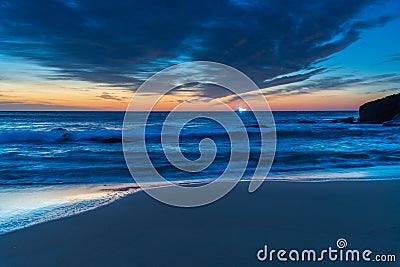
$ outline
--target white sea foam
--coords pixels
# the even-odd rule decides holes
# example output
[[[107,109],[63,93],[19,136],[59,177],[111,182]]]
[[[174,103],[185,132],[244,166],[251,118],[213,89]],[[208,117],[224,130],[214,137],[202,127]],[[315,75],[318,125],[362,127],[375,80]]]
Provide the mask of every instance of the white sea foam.
[[[67,185],[32,187],[23,186],[17,187],[0,187],[0,234],[24,228],[29,226],[48,221],[78,214],[110,203],[126,195],[139,191],[139,188],[134,184],[111,184],[107,185]]]

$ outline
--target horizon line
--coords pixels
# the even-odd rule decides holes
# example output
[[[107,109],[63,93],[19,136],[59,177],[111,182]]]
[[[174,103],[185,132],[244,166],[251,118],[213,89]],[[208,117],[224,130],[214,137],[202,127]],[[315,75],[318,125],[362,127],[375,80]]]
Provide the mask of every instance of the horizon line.
[[[145,110],[130,111],[126,110],[125,110],[0,110],[0,112],[150,112]],[[353,110],[349,109],[334,109],[330,110],[270,110],[273,112],[357,112],[360,110],[356,109]],[[182,110],[180,111],[173,111],[176,112],[227,112],[229,111],[211,110]],[[152,110],[154,111],[150,111],[151,112],[171,112],[171,110]],[[254,112],[261,112],[265,110],[263,110],[253,110]],[[252,110],[248,110],[247,112],[252,111]],[[233,109],[232,112],[236,112]]]

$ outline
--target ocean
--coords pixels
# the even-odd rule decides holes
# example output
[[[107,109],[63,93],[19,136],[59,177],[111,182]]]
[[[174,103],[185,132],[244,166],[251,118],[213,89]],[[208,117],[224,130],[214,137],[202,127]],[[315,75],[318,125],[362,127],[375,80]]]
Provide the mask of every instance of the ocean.
[[[137,191],[126,164],[122,150],[121,137],[124,112],[0,112],[0,234],[22,228],[37,223],[86,211],[111,202],[127,194]],[[274,112],[277,138],[277,146],[274,161],[266,181],[273,180],[316,182],[358,180],[399,179],[400,155],[400,132],[398,127],[384,127],[379,124],[367,124],[331,123],[332,120],[359,115],[356,111],[322,112]],[[192,120],[180,133],[181,152],[189,159],[194,160],[200,157],[199,142],[206,137],[213,140],[218,150],[212,164],[200,172],[187,175],[182,171],[169,163],[162,150],[160,129],[168,113],[159,112],[151,114],[146,132],[146,146],[152,162],[159,173],[171,181],[215,179],[222,173],[228,164],[230,153],[229,136],[221,125],[208,119]],[[249,136],[250,144],[250,155],[246,170],[241,178],[245,180],[251,178],[259,158],[261,131],[268,131],[267,127],[253,127],[256,123],[250,111],[243,120]],[[314,123],[298,123],[303,120]]]

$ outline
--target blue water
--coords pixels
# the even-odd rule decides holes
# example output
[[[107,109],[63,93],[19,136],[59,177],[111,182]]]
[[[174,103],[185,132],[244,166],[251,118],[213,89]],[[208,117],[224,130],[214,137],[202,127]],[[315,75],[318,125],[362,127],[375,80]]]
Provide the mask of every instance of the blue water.
[[[124,112],[0,112],[0,201],[7,199],[8,205],[0,203],[0,233],[34,223],[31,219],[33,212],[40,218],[52,211],[66,209],[78,204],[96,206],[94,202],[82,204],[82,186],[98,186],[122,184],[133,182],[123,156],[121,140],[121,132]],[[329,123],[334,119],[352,116],[357,117],[357,112],[274,112],[277,132],[277,148],[274,162],[268,179],[305,181],[389,179],[398,179],[400,166],[400,128],[369,124]],[[170,164],[163,153],[160,144],[160,128],[167,113],[154,113],[150,116],[149,129],[146,133],[146,143],[152,162],[160,173],[169,180],[217,178],[226,167],[230,154],[229,138],[222,126],[207,119],[194,120],[182,130],[180,138],[181,149],[187,158],[194,159],[200,157],[198,144],[204,137],[213,138],[218,149],[214,162],[203,171],[189,176]],[[257,163],[260,147],[260,132],[269,130],[253,127],[256,123],[252,115],[242,115],[251,143],[250,159],[243,179],[250,178]],[[33,195],[37,198],[46,194],[45,201],[38,201],[38,205],[29,205],[33,197],[24,197],[13,209],[12,200],[13,196],[21,197],[22,190],[25,196]],[[105,197],[111,198],[115,195],[106,193],[84,199],[94,199],[102,204]],[[299,120],[315,120],[316,123],[298,123]],[[67,191],[66,197],[56,197]]]

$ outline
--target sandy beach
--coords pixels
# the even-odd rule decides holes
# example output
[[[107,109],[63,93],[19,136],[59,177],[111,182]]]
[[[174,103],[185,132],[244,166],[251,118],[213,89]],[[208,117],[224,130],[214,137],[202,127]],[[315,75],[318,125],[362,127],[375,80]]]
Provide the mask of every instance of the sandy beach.
[[[135,193],[111,204],[79,215],[45,223],[0,236],[0,266],[299,266],[315,265],[320,266],[357,266],[361,265],[384,266],[395,266],[399,263],[353,262],[331,262],[327,261],[316,263],[278,262],[262,262],[257,259],[257,252],[266,245],[271,248],[280,249],[322,249],[330,246],[335,247],[337,239],[344,238],[348,241],[348,248],[369,249],[376,253],[397,255],[397,262],[400,255],[400,215],[398,211],[400,204],[400,181],[368,182],[321,182],[312,183],[298,182],[267,182],[254,194],[247,193],[247,182],[240,183],[230,194],[213,204],[198,208],[177,208],[158,203],[143,192]]]

